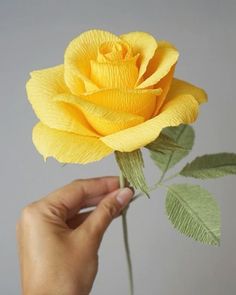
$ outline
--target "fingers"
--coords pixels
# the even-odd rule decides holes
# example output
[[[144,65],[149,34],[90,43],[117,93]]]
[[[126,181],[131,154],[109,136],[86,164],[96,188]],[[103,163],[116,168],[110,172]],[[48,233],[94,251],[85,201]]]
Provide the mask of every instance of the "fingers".
[[[109,194],[101,201],[93,212],[89,215],[81,226],[87,233],[87,234],[93,243],[95,248],[99,248],[100,243],[104,233],[109,225],[115,217],[117,217],[120,213],[128,204],[132,198],[134,193],[130,188],[126,187],[126,188],[119,189]],[[74,233],[76,234],[77,229]]]
[[[85,198],[82,202],[80,208],[80,209],[84,209],[85,208],[97,206],[98,203],[105,197],[106,197],[107,194],[102,194],[104,195],[101,195],[89,198]]]
[[[64,221],[74,216],[79,210],[81,206],[86,206],[92,204],[91,206],[97,202],[96,198],[103,195],[103,196],[113,191],[119,187],[119,181],[118,177],[103,177],[99,178],[95,178],[76,180],[69,184],[51,193],[45,198],[41,200],[58,210],[54,210]]]

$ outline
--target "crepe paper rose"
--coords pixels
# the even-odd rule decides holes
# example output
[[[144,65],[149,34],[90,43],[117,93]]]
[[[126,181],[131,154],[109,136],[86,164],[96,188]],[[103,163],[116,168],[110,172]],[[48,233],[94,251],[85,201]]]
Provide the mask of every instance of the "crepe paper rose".
[[[176,48],[169,42],[157,40],[148,33],[140,32],[133,32],[118,36],[106,31],[98,30],[91,30],[81,34],[71,42],[65,50],[64,63],[57,66],[32,72],[31,77],[26,86],[28,98],[40,122],[33,128],[33,142],[39,152],[44,158],[53,157],[63,163],[79,163],[83,164],[99,160],[115,151],[130,152],[145,146],[154,141],[165,127],[191,123],[195,121],[198,115],[199,105],[207,100],[206,93],[201,89],[188,83],[173,77],[179,54]]]
[[[174,78],[174,74],[179,55],[177,50],[170,42],[157,40],[146,32],[133,32],[119,36],[106,31],[90,30],[73,39],[66,49],[63,64],[43,70],[33,71],[26,86],[28,98],[40,122],[33,128],[33,142],[39,152],[44,158],[53,157],[63,163],[79,163],[83,164],[99,160],[114,152],[120,171],[120,187],[129,184],[149,196],[149,192],[161,186],[167,189],[166,212],[173,226],[186,235],[198,241],[212,245],[220,245],[220,213],[218,205],[210,193],[198,185],[182,184],[167,185],[166,182],[178,175],[200,179],[214,178],[236,173],[236,155],[232,153],[223,153],[198,157],[173,176],[165,178],[167,172],[186,156],[192,148],[194,141],[194,132],[192,127],[188,125],[197,119],[200,104],[208,100],[205,91],[187,82]],[[146,183],[143,170],[144,163],[141,151],[142,146],[151,150],[151,158],[161,171],[161,177],[151,189]],[[133,276],[127,229],[127,207],[122,213],[123,233],[129,273],[130,295],[134,294]],[[133,200],[138,199],[139,193]]]

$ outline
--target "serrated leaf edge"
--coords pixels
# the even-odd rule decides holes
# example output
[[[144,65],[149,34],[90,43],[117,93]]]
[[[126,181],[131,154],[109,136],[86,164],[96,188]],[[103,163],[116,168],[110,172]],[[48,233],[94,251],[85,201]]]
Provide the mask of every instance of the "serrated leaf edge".
[[[183,206],[181,207],[183,208],[182,211],[186,211],[185,210],[190,214],[192,215],[193,214],[189,213],[190,211],[193,212],[194,217],[200,222],[197,223],[202,223],[198,226],[200,227],[204,227],[209,235],[211,236],[213,241],[215,241],[214,245],[220,245],[220,240],[208,227],[203,221],[195,212],[195,211],[190,208],[187,202],[183,200],[181,196],[174,190],[173,191],[172,185],[170,186],[168,186],[168,190],[170,190],[171,191],[173,195],[177,195],[179,197],[177,198],[176,198],[179,202],[186,205],[186,207]],[[182,234],[186,234],[183,232],[178,228],[175,225],[170,218],[170,214],[168,214],[167,209],[167,205],[166,208],[166,212],[169,219],[175,228],[177,228]],[[199,241],[194,236],[190,235],[193,239]],[[168,197],[168,192],[167,194],[167,199]],[[189,210],[185,209],[187,207]],[[187,185],[189,184],[185,184],[183,185]],[[209,244],[208,242],[207,244]]]

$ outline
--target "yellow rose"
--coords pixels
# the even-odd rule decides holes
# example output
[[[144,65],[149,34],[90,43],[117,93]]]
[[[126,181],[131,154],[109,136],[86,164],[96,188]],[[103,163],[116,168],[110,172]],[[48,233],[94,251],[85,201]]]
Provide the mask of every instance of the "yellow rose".
[[[46,158],[51,156],[64,163],[86,163],[98,160],[108,155],[114,151],[129,152],[140,148],[155,140],[163,128],[170,126],[176,126],[182,123],[191,123],[196,119],[198,114],[199,104],[207,100],[206,94],[203,90],[183,81],[173,78],[175,67],[179,54],[173,45],[165,41],[159,41],[149,34],[142,32],[133,32],[119,36],[100,30],[90,30],[80,35],[71,42],[65,51],[64,64],[46,69],[31,72],[31,77],[26,86],[28,97],[36,114],[40,121],[33,129],[33,141],[38,151]]]

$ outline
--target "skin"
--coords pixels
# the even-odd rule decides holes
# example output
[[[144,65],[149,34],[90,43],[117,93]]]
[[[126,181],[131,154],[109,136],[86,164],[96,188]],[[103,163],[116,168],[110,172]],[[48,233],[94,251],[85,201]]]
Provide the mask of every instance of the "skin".
[[[98,269],[98,251],[104,234],[107,228],[114,218],[120,215],[122,209],[126,207],[133,196],[133,191],[129,188],[119,189],[119,181],[117,177],[103,177],[90,179],[76,180],[65,186],[51,193],[47,196],[29,205],[22,210],[21,216],[17,224],[17,235],[22,286],[22,294],[27,295],[89,295]],[[95,207],[94,210],[85,213],[80,209]]]

